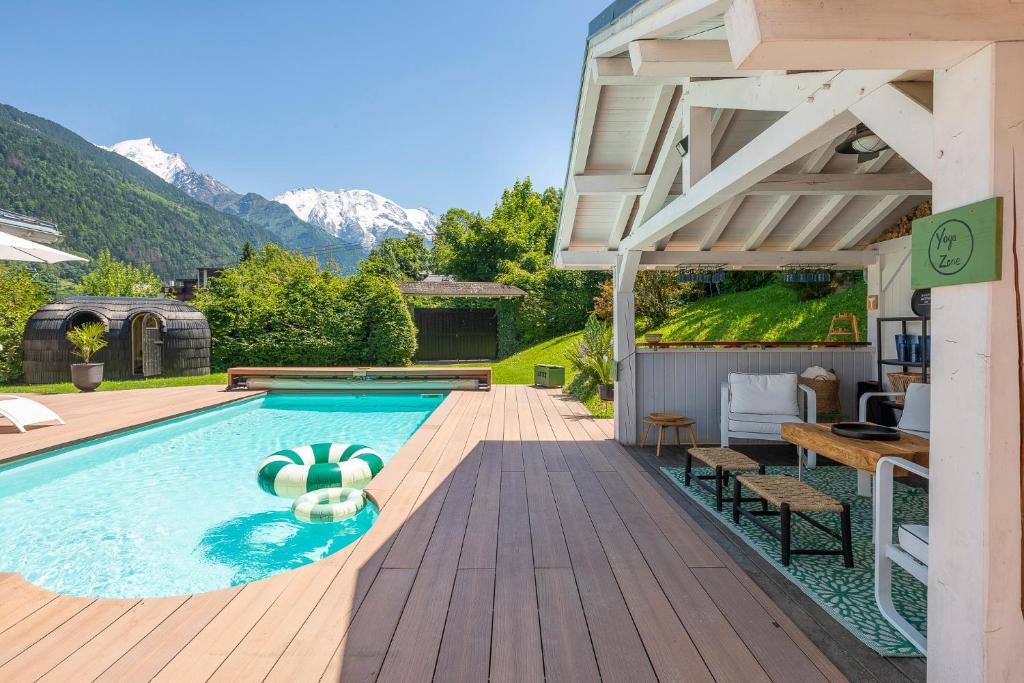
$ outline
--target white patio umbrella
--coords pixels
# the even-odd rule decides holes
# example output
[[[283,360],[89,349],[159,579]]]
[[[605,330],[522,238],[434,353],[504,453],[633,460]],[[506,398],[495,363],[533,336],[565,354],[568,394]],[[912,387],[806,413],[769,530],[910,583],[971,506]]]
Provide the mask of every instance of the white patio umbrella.
[[[87,261],[87,259],[43,245],[0,231],[0,260],[26,261],[31,262],[54,263],[68,261]]]

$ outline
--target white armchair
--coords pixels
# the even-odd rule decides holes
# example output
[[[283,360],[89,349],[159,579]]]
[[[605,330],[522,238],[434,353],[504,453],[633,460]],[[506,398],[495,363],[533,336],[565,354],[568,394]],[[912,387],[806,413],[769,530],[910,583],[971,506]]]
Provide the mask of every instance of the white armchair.
[[[867,416],[867,404],[870,398],[878,396],[884,396],[893,398],[904,397],[901,418],[897,426],[899,430],[928,439],[930,435],[930,385],[923,383],[911,383],[908,387],[906,392],[867,392],[860,397],[858,419],[863,422]]]
[[[796,373],[764,374],[729,373],[728,381],[722,383],[720,415],[721,447],[728,448],[731,439],[744,439],[782,441],[781,426],[786,423],[816,423],[816,394],[812,388],[799,383]],[[815,467],[816,456],[813,452],[807,452],[807,467]]]
[[[893,564],[897,564],[920,582],[928,584],[928,527],[924,525],[900,524],[893,539],[893,476],[896,466],[925,478],[929,478],[929,469],[904,459],[895,457],[884,457],[879,460],[876,467],[876,483],[877,487],[874,503],[875,570],[875,594],[880,613],[917,648],[927,656],[927,638],[896,610],[892,597],[892,574]]]

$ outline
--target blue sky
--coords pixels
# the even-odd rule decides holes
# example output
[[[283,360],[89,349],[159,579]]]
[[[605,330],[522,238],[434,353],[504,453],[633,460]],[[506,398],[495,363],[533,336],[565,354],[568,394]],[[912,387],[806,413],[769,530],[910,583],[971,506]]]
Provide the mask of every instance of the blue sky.
[[[406,206],[426,206],[440,212],[452,206],[487,211],[514,178],[529,175],[540,185],[563,184],[588,21],[606,5],[608,0],[520,0],[516,2],[469,0],[274,2],[269,0],[138,2],[36,0],[22,3],[6,2],[0,12],[5,67],[0,71],[0,102],[49,118],[100,144],[150,136],[164,149],[181,153],[196,169],[213,174],[237,191],[255,191],[268,196],[296,187],[365,188],[388,196]]]

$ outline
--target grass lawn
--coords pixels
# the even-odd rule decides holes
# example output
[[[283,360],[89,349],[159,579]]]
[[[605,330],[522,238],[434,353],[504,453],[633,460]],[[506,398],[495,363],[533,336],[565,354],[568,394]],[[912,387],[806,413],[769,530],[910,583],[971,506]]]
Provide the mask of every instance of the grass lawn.
[[[533,384],[533,365],[538,364],[550,364],[566,366],[566,384],[570,384],[574,374],[564,355],[579,338],[582,333],[576,332],[560,336],[538,344],[500,361],[487,363],[461,363],[456,365],[463,367],[491,367],[493,384]],[[599,400],[595,389],[593,393],[579,397],[595,416],[605,418],[612,418],[612,403]]]
[[[650,331],[664,334],[664,341],[748,340],[769,341],[821,341],[826,339],[833,314],[848,312],[857,315],[862,339],[866,339],[866,285],[861,282],[842,292],[812,301],[799,302],[794,291],[780,283],[753,290],[703,299],[685,305],[676,311],[670,320],[658,328]]]
[[[200,376],[178,377],[159,377],[141,380],[104,381],[96,391],[116,391],[120,390],[205,385],[227,385],[227,373],[215,373],[210,375]],[[28,385],[21,384],[15,385],[0,385],[0,393],[27,393],[50,394],[74,393],[78,391],[73,384],[69,383]]]

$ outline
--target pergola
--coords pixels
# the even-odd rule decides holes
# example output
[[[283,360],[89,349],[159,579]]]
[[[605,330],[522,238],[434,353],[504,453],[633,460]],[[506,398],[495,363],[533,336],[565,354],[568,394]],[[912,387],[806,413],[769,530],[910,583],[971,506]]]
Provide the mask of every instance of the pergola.
[[[994,196],[1004,197],[1002,280],[935,289],[933,293],[932,532],[929,595],[929,674],[936,680],[1009,680],[1024,677],[1024,621],[1021,610],[1021,336],[1016,241],[1017,219],[1023,215],[1014,198],[1024,179],[1024,86],[1024,4],[1016,0],[860,0],[637,0],[615,3],[592,24],[586,53],[554,259],[558,267],[612,270],[615,290],[616,438],[627,443],[636,442],[633,287],[638,269],[674,269],[702,264],[733,270],[812,266],[867,270],[877,274],[878,254],[869,244],[876,235],[930,196],[936,212]],[[874,158],[862,159],[835,150],[863,127],[870,129],[889,146]]]

